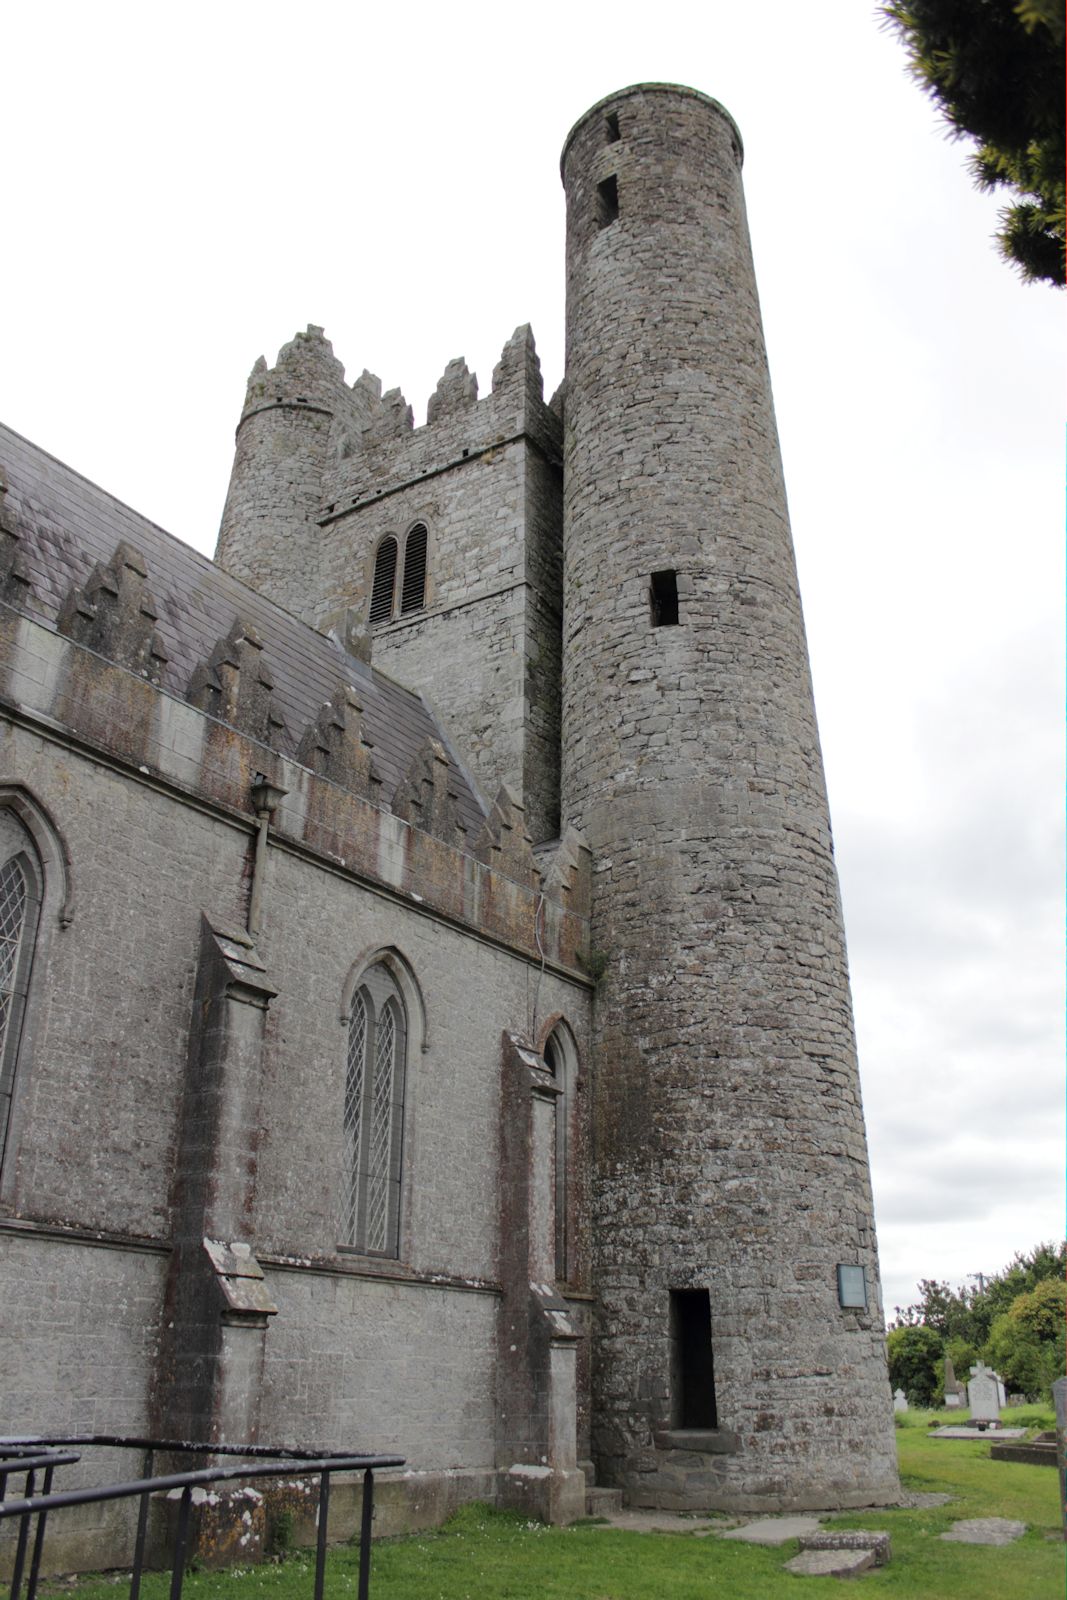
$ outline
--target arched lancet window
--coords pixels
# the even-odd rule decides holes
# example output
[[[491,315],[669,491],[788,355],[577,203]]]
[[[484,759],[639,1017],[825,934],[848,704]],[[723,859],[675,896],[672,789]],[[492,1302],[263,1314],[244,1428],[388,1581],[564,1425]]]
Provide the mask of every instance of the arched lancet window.
[[[393,616],[398,549],[397,539],[390,535],[382,540],[376,553],[369,614],[369,623],[374,624],[388,620]]]
[[[576,1061],[576,1052],[570,1032],[565,1023],[559,1023],[546,1040],[543,1053],[545,1063],[559,1091],[555,1103],[555,1167],[554,1180],[555,1274],[558,1281],[567,1282],[570,1276],[572,1244],[569,1225],[570,1151],[570,1134]]]
[[[2,1168],[7,1147],[25,1011],[44,881],[37,855],[29,835],[10,809],[0,809],[0,1164]]]
[[[408,533],[405,545],[401,600],[401,613],[405,614],[421,610],[425,603],[427,548],[427,529],[424,523],[416,523]]]
[[[369,969],[354,994],[348,1016],[347,1057],[343,1121],[343,1193],[340,1243],[368,1254],[398,1256],[407,1040],[407,1024],[402,998],[393,977],[381,963]]]

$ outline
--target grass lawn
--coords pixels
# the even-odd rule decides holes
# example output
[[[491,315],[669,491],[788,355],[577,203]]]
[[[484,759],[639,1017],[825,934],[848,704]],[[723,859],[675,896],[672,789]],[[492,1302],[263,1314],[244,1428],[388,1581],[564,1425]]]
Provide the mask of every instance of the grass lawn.
[[[636,1534],[589,1522],[567,1529],[548,1528],[481,1507],[466,1507],[441,1531],[384,1541],[373,1546],[372,1600],[717,1600],[766,1600],[767,1596],[841,1597],[841,1580],[795,1577],[782,1571],[784,1562],[797,1552],[794,1545],[771,1549],[685,1534]],[[935,1600],[1063,1600],[1065,1546],[1047,1537],[1059,1528],[1057,1473],[1048,1467],[991,1461],[988,1442],[929,1439],[930,1413],[910,1412],[900,1417],[897,1436],[904,1491],[951,1493],[952,1504],[929,1509],[894,1509],[841,1514],[823,1522],[828,1527],[881,1529],[892,1534],[892,1563],[864,1575],[861,1582],[870,1593]],[[282,1563],[222,1573],[189,1572],[184,1591],[189,1600],[311,1600],[313,1567],[305,1552]],[[1013,1545],[999,1548],[943,1543],[936,1537],[959,1519],[996,1515],[1027,1523],[1029,1531]],[[330,1553],[326,1583],[328,1598],[355,1594],[359,1551],[343,1546]],[[87,1579],[72,1590],[79,1600],[111,1600],[125,1591],[121,1579]],[[1005,1413],[1005,1420],[1037,1429],[1053,1426],[1051,1412],[1028,1408]],[[143,1600],[166,1600],[170,1577],[154,1573],[142,1586]],[[937,1422],[962,1421],[959,1412],[936,1414]],[[47,1593],[73,1593],[68,1583]]]

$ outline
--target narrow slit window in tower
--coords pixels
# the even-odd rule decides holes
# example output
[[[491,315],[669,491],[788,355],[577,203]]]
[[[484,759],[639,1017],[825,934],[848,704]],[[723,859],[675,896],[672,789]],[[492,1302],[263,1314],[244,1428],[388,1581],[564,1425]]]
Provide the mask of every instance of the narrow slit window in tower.
[[[427,527],[419,522],[411,530],[406,539],[401,599],[401,613],[405,614],[421,610],[425,603],[425,592],[427,545]]]
[[[620,132],[618,114],[614,113],[608,113],[605,120],[606,124],[606,143],[612,143],[620,141]]]
[[[369,613],[369,623],[374,624],[389,620],[393,612],[395,579],[397,562],[397,540],[390,536],[381,541],[376,555]]]
[[[619,217],[619,206],[617,177],[613,174],[597,185],[598,215],[598,223],[601,229],[613,223]]]
[[[650,582],[650,600],[651,622],[653,627],[677,625],[679,621],[677,578],[674,569],[652,572]]]
[[[670,1291],[671,1423],[675,1429],[714,1429],[718,1426],[715,1394],[709,1292],[705,1289]]]

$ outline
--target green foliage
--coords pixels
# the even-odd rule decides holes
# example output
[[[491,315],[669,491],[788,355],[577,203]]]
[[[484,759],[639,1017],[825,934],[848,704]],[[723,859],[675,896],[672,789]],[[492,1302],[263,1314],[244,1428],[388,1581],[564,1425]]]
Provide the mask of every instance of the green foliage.
[[[977,185],[983,189],[1008,188],[1018,198],[1002,211],[998,243],[1002,254],[1029,281],[1065,282],[1064,252],[1065,226],[1064,8],[1061,0],[890,0],[881,6],[882,15],[903,40],[912,73],[935,101],[956,137],[972,137],[979,145],[970,162]]]
[[[1065,1347],[1064,1328],[1067,1315],[1067,1284],[1054,1280],[1046,1280],[1027,1293],[1017,1295],[1007,1310],[994,1319],[986,1349],[986,1356],[1001,1374],[1008,1386],[1026,1395],[1028,1399],[1036,1399],[1050,1392],[1052,1382],[1063,1372]]]
[[[893,1389],[903,1389],[911,1406],[935,1406],[943,1397],[943,1372],[942,1363],[944,1348],[942,1337],[935,1329],[920,1325],[895,1328],[887,1336],[890,1384]]]
[[[979,1355],[995,1367],[1009,1388],[1035,1399],[1048,1393],[1052,1382],[1064,1369],[1064,1324],[1067,1307],[1067,1245],[1044,1242],[1027,1254],[1018,1251],[1010,1264],[977,1285],[962,1285],[954,1292],[946,1282],[920,1280],[920,1300],[905,1308],[895,1307],[896,1317],[888,1336],[892,1385],[904,1388],[912,1404],[931,1404],[943,1398],[943,1355],[951,1357],[957,1378],[963,1382]],[[942,1345],[935,1356],[933,1341],[903,1343],[896,1335],[921,1330],[936,1335]],[[894,1341],[905,1357],[899,1370],[917,1374],[926,1363],[926,1378],[894,1378]]]
[[[954,1335],[946,1340],[944,1353],[952,1362],[954,1372],[958,1381],[965,1382],[971,1366],[977,1363],[979,1353],[978,1349],[964,1338]]]
[[[284,1556],[291,1552],[293,1545],[294,1517],[290,1510],[282,1510],[273,1519],[270,1526],[270,1537],[269,1542],[271,1550],[279,1556]]]

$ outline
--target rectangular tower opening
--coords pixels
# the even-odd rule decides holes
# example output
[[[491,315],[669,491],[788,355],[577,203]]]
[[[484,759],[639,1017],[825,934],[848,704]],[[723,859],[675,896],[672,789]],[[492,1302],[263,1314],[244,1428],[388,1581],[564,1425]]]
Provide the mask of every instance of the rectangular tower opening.
[[[613,174],[597,185],[597,218],[600,228],[604,228],[616,220],[619,214],[619,207],[617,177]]]
[[[718,1425],[714,1381],[709,1291],[705,1289],[670,1291],[670,1358],[671,1426],[677,1429],[716,1429]]]
[[[650,582],[650,603],[651,621],[653,627],[679,624],[677,577],[674,569],[652,572]]]
[[[612,143],[620,141],[620,133],[618,113],[608,113],[605,118],[606,130],[606,143]]]

